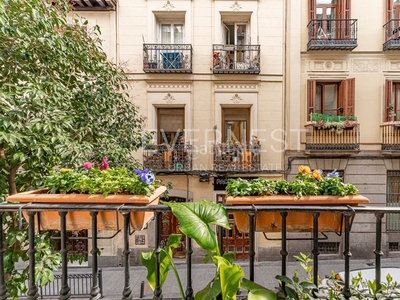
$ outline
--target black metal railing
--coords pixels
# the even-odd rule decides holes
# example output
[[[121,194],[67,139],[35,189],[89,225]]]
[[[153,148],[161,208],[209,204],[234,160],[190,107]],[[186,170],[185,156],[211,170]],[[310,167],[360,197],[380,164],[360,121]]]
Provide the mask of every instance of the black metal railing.
[[[400,19],[392,19],[383,26],[385,34],[385,41],[383,45],[383,51],[392,50],[399,50],[400,48]]]
[[[256,253],[255,228],[258,212],[279,212],[282,218],[281,225],[281,275],[286,275],[288,248],[287,250],[288,234],[286,227],[286,220],[289,214],[296,212],[308,212],[313,220],[313,227],[310,250],[313,255],[313,273],[314,283],[318,285],[319,256],[318,245],[319,238],[318,221],[320,213],[341,213],[344,221],[343,236],[344,234],[343,261],[345,273],[344,280],[344,298],[348,300],[351,296],[350,285],[350,262],[351,256],[350,247],[352,241],[350,237],[352,221],[355,215],[362,215],[375,216],[375,243],[370,250],[375,256],[375,278],[378,288],[381,282],[381,272],[383,252],[382,245],[383,219],[386,214],[400,213],[400,208],[376,206],[358,206],[354,207],[344,206],[318,206],[286,205],[263,205],[233,206],[226,207],[229,212],[247,212],[249,223],[249,248],[249,279],[255,281],[255,259]],[[61,237],[66,239],[65,215],[70,211],[90,211],[92,219],[92,254],[91,259],[92,266],[91,299],[98,299],[101,295],[98,281],[100,269],[98,265],[98,255],[99,249],[97,243],[97,212],[113,210],[124,215],[123,231],[124,250],[123,254],[125,283],[121,292],[127,300],[132,298],[132,289],[130,281],[130,249],[129,240],[130,230],[129,221],[130,213],[136,211],[151,211],[155,213],[155,245],[160,245],[159,230],[162,221],[161,212],[169,211],[169,207],[161,205],[148,206],[120,205],[93,205],[89,206],[76,204],[15,204],[3,203],[0,207],[0,219],[4,220],[6,212],[20,213],[23,211],[27,213],[29,224],[29,259],[30,271],[29,288],[27,294],[29,300],[37,299],[38,289],[35,279],[35,258],[36,246],[33,241],[36,234],[35,217],[41,211],[59,211]],[[67,248],[61,248],[62,262],[61,279],[63,287],[60,291],[60,299],[70,299],[71,293],[68,278],[68,267]],[[0,233],[0,299],[6,299],[8,293],[5,283],[4,258],[4,225],[2,221]],[[192,250],[190,241],[187,248],[187,276],[191,279],[192,269]],[[192,299],[194,293],[191,280],[187,280],[187,298]],[[163,299],[162,290],[158,285],[155,290],[157,294],[154,299]],[[105,281],[102,285],[108,285]],[[219,236],[222,237],[221,230]],[[64,240],[61,244],[66,244]]]
[[[192,145],[185,143],[187,144],[176,144],[171,146],[163,144],[157,145],[148,145],[144,147],[143,154],[143,163],[146,168],[156,171],[192,171]]]
[[[310,21],[307,26],[308,30],[308,38],[307,51],[316,50],[352,50],[357,47],[357,19],[315,19]]]
[[[356,151],[360,149],[360,125],[358,124],[352,127],[342,127],[325,129],[317,127],[314,123],[305,125],[306,131],[306,144],[305,146],[306,150],[347,150]]]
[[[192,73],[192,44],[143,44],[143,71],[147,73]]]
[[[227,73],[250,74],[260,74],[260,45],[229,45],[213,44],[213,73]]]
[[[214,171],[256,171],[261,170],[261,162],[260,158],[261,146],[259,143],[255,144],[251,143],[217,143],[213,145],[213,167]]]

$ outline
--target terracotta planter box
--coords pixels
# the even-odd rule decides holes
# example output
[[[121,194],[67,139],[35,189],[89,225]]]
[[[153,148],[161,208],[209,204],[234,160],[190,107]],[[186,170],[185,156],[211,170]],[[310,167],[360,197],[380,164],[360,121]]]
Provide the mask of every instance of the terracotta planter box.
[[[299,198],[289,195],[274,195],[270,196],[226,197],[226,205],[302,205],[300,206],[312,205],[343,206],[345,205],[356,206],[361,203],[369,203],[368,199],[359,195],[339,197],[337,196],[306,196]],[[313,218],[312,213],[304,212],[288,212],[286,223],[288,232],[311,232],[313,229]],[[344,219],[341,212],[321,212],[319,217],[318,228],[319,232],[340,232],[344,230]],[[263,232],[281,232],[281,217],[280,212],[258,212],[256,219],[256,231]],[[245,233],[249,233],[249,218],[246,212],[233,212],[235,223],[239,231]]]
[[[167,188],[163,186],[156,189],[154,193],[150,196],[140,195],[109,195],[106,197],[96,194],[92,195],[84,194],[47,194],[45,190],[36,190],[17,194],[7,197],[7,202],[53,204],[101,204],[120,205],[124,204],[139,205],[157,205],[161,195]],[[102,211],[97,214],[97,230],[117,230],[117,218],[119,225],[119,229],[123,229],[123,215],[115,210]],[[70,211],[66,216],[67,230],[83,230],[92,228],[92,219],[89,211]],[[40,230],[60,230],[60,217],[57,211],[40,211]],[[131,229],[138,230],[142,230],[152,218],[154,214],[153,212],[144,212],[132,211],[130,215],[130,221]],[[24,217],[28,220],[26,212],[24,212]]]

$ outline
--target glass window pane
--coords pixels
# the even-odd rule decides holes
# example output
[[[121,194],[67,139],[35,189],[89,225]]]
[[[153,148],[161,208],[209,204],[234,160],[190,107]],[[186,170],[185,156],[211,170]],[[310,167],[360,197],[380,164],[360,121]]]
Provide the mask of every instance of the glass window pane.
[[[337,85],[335,84],[324,85],[324,113],[327,114],[333,115],[337,115]]]
[[[316,88],[316,109],[315,113],[322,113],[321,109],[322,105],[321,106],[322,92],[322,87],[321,85],[317,85]]]
[[[171,25],[169,24],[162,24],[161,27],[161,43],[164,44],[170,44],[172,43],[171,38]]]
[[[225,123],[226,133],[226,142],[230,142],[234,143],[238,142],[242,143],[246,142],[246,121],[228,121]]]
[[[174,24],[174,38],[173,43],[176,44],[183,44],[183,25],[181,24]]]

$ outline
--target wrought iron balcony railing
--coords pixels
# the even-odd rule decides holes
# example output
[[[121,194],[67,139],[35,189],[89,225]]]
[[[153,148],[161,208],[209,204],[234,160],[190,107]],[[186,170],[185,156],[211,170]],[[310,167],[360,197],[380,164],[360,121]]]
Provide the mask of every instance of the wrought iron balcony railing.
[[[213,74],[226,73],[249,74],[260,74],[260,45],[227,45],[213,44]]]
[[[71,0],[70,2],[72,5],[74,10],[79,11],[106,11],[115,10],[117,5],[117,0]]]
[[[192,171],[192,149],[191,145],[187,144],[176,144],[171,146],[166,144],[154,145],[148,145],[144,147],[143,157],[143,161],[144,167],[156,171]]]
[[[385,41],[383,45],[383,51],[392,50],[400,50],[400,19],[392,19],[383,26],[385,34]]]
[[[396,151],[400,150],[400,122],[388,122],[381,125],[381,131],[382,141],[381,150],[392,150]]]
[[[192,73],[192,44],[143,44],[143,71],[146,73]]]
[[[352,50],[357,47],[357,19],[325,19],[319,20],[315,19],[310,21],[308,25],[308,38],[307,51],[316,50]]]
[[[91,241],[94,255],[90,257],[92,266],[91,287],[90,299],[100,299],[101,293],[100,284],[98,280],[100,269],[98,265],[98,259],[99,247],[97,243],[100,238],[97,233],[97,222],[98,212],[114,210],[117,214],[121,213],[125,218],[119,234],[122,234],[124,267],[121,271],[125,279],[121,288],[121,294],[130,299],[132,295],[130,260],[131,259],[129,218],[131,213],[137,211],[150,211],[155,213],[154,238],[154,245],[148,245],[159,253],[160,240],[159,229],[162,222],[162,212],[169,211],[169,207],[162,205],[143,206],[125,205],[118,205],[112,206],[108,205],[52,204],[4,204],[0,205],[0,217],[2,221],[0,231],[0,299],[7,299],[8,293],[6,285],[6,274],[4,266],[5,256],[5,221],[7,212],[26,212],[29,217],[29,227],[28,232],[29,240],[34,242],[37,231],[35,219],[40,211],[59,211],[60,217],[61,247],[60,251],[62,255],[61,275],[62,287],[59,291],[60,299],[70,299],[72,294],[71,283],[69,279],[69,262],[67,257],[66,238],[65,215],[72,211],[91,211],[93,235]],[[282,218],[281,227],[281,275],[287,275],[287,269],[288,249],[287,244],[290,239],[286,227],[286,219],[292,212],[300,212],[309,213],[314,225],[311,237],[309,253],[313,253],[313,279],[315,284],[319,286],[319,256],[318,245],[319,241],[318,220],[321,213],[342,213],[344,223],[343,240],[343,262],[344,274],[343,294],[345,299],[349,299],[351,295],[350,284],[350,265],[352,254],[350,250],[352,245],[351,232],[352,219],[358,215],[366,216],[365,219],[371,220],[371,224],[376,224],[370,227],[376,239],[370,245],[370,253],[374,256],[375,280],[378,287],[383,279],[381,276],[382,258],[384,254],[383,247],[384,217],[388,215],[400,215],[400,207],[364,206],[349,207],[345,206],[266,205],[257,205],[258,206],[226,206],[229,213],[237,211],[248,212],[249,230],[249,279],[253,281],[258,280],[255,276],[256,236],[254,229],[259,211],[279,212]],[[33,300],[38,298],[38,286],[35,279],[36,245],[32,242],[29,246],[29,263],[30,269],[27,295],[26,299]],[[187,285],[186,292],[187,299],[192,299],[197,291],[193,289],[192,282],[193,269],[192,258],[193,249],[190,242],[186,250]],[[162,299],[164,293],[160,286],[155,286],[154,299]],[[224,234],[223,229],[218,227],[220,241]],[[103,285],[115,284],[115,280],[108,282],[104,279]],[[275,286],[267,287],[273,289]],[[370,244],[366,243],[365,248]],[[155,260],[160,263],[159,259]]]
[[[306,150],[348,150],[355,151],[360,149],[360,125],[358,124],[352,127],[337,128],[333,128],[327,129],[317,127],[316,124],[305,124],[306,132]]]
[[[259,143],[255,144],[251,143],[238,143],[234,144],[226,143],[218,143],[213,145],[213,169],[216,171],[257,171],[261,170],[260,155],[261,146]]]

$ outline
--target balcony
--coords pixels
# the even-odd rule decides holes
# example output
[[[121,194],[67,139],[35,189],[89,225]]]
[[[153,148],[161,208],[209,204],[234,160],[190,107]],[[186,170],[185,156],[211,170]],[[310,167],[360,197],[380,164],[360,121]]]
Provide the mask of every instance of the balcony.
[[[375,279],[378,286],[383,278],[381,269],[384,255],[384,238],[382,234],[384,226],[384,217],[393,214],[400,214],[400,208],[394,207],[370,206],[366,207],[360,206],[350,208],[345,206],[336,206],[332,207],[322,206],[276,205],[259,205],[257,206],[243,206],[227,207],[228,212],[241,211],[249,213],[249,228],[253,228],[259,211],[275,211],[280,212],[282,219],[280,246],[276,246],[280,249],[281,261],[279,274],[291,276],[288,272],[288,255],[299,255],[288,248],[287,244],[290,239],[285,226],[287,216],[293,212],[304,212],[309,213],[315,224],[306,248],[308,253],[313,253],[313,275],[314,283],[318,286],[318,275],[326,275],[319,273],[320,269],[318,221],[320,212],[329,213],[338,212],[342,213],[345,226],[343,234],[343,257],[338,264],[335,271],[344,270],[344,291],[347,300],[351,297],[350,284],[350,265],[354,266],[354,262],[351,258],[354,253],[354,246],[359,243],[359,239],[351,239],[351,220],[355,217],[370,221],[371,234],[371,243],[362,244],[374,257],[375,271]],[[108,289],[112,286],[113,290],[121,289],[118,294],[132,300],[133,290],[137,291],[137,287],[132,286],[130,263],[129,226],[125,226],[120,234],[124,250],[122,257],[124,261],[123,266],[119,269],[115,268],[109,277],[103,275],[103,283],[104,289]],[[33,203],[28,205],[14,204],[4,204],[0,206],[0,217],[7,212],[28,212],[32,221],[40,211],[57,210],[66,212],[84,210],[98,212],[111,209],[103,205],[94,205],[89,207],[84,205],[61,205],[37,204]],[[90,257],[92,264],[89,286],[91,299],[100,299],[101,283],[97,280],[101,271],[98,265],[97,224],[97,213],[93,213],[92,231],[94,234],[91,240],[94,255]],[[146,207],[127,205],[114,205],[115,212],[123,214],[125,219],[129,219],[129,213],[145,209],[149,211],[155,212],[154,227],[154,245],[150,245],[150,248],[159,249],[160,241],[158,233],[162,220],[161,213],[170,209],[166,206],[160,205]],[[255,258],[257,254],[255,233],[252,229],[249,234],[249,253],[248,276],[251,281],[260,282],[263,276],[274,268],[270,263],[256,268],[266,268],[261,272],[255,273]],[[63,256],[61,274],[62,288],[57,289],[61,299],[70,299],[73,292],[72,283],[69,279],[73,270],[65,255],[69,250],[62,247],[61,252]],[[201,267],[192,265],[192,253],[194,249],[188,247],[186,254],[186,264],[182,265],[186,270],[187,278],[193,278],[199,275],[203,277],[208,275],[199,271]],[[38,288],[35,279],[35,268],[31,268],[27,299],[38,299]],[[4,268],[0,268],[0,282],[2,282],[0,293],[2,299],[7,299],[6,278]],[[193,288],[193,280],[186,280],[186,288],[187,298],[191,299],[198,290]],[[32,267],[36,262],[35,254],[37,245],[29,243],[29,262]],[[173,290],[169,287],[163,290],[157,286],[154,298],[161,299]],[[0,234],[0,261],[4,263],[4,252],[6,235]],[[29,226],[29,238],[33,241],[36,233],[35,222],[31,222]],[[66,246],[66,234],[65,227],[61,230],[61,244]],[[218,227],[219,236],[223,236],[223,229]],[[115,277],[124,278],[124,280],[115,280]],[[275,284],[267,287],[272,289],[277,285]],[[1,232],[5,230],[3,222]],[[141,269],[142,279],[145,278]],[[106,299],[111,295],[106,295]]]
[[[382,141],[381,150],[388,151],[389,154],[391,150],[392,151],[396,151],[396,152],[400,150],[400,122],[387,122],[381,125],[381,131]]]
[[[143,161],[144,167],[154,171],[168,171],[170,172],[175,171],[179,172],[192,170],[192,149],[191,145],[187,144],[176,144],[172,146],[163,144],[159,145],[148,145],[144,147],[143,157]]]
[[[260,155],[261,150],[261,146],[259,143],[255,144],[251,143],[238,143],[234,144],[228,143],[218,143],[213,145],[213,167],[214,171],[257,171],[261,170]]]
[[[213,44],[213,74],[260,74],[260,45],[225,45]]]
[[[77,11],[108,11],[115,10],[117,5],[117,0],[73,0],[69,2],[71,2],[73,6],[73,9]]]
[[[318,127],[318,124],[305,124],[306,132],[306,143],[305,148],[309,153],[318,154],[324,154],[346,156],[354,154],[360,150],[360,125],[358,124],[348,127],[333,128],[335,127],[326,128]]]
[[[385,42],[383,45],[383,51],[394,50],[400,50],[400,19],[392,19],[383,26],[385,34]]]
[[[192,73],[192,44],[143,44],[143,71],[146,73],[183,73],[188,74]]]
[[[332,19],[328,20],[324,19],[325,20],[311,20],[307,26],[308,30],[308,38],[307,51],[322,50],[346,50],[350,51],[357,47],[357,20],[353,19]]]

